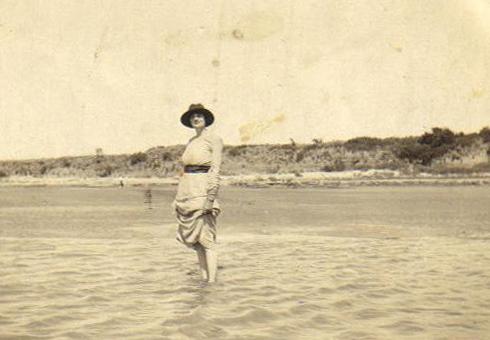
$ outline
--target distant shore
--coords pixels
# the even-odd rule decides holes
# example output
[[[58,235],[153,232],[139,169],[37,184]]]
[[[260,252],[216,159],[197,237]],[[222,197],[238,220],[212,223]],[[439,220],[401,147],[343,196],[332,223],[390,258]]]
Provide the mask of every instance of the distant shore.
[[[386,170],[376,170],[360,171],[355,170],[351,171],[331,172],[310,172],[291,174],[263,174],[222,176],[222,184],[226,186],[234,186],[255,188],[272,187],[289,187],[293,188],[310,187],[322,187],[331,188],[365,186],[440,185],[446,186],[463,185],[490,185],[490,173],[480,173],[460,175],[438,175],[423,173],[412,175],[402,174],[398,171]],[[11,176],[0,179],[0,187],[12,186],[17,187],[55,186],[92,187],[133,187],[170,186],[178,184],[179,177],[118,177],[45,177],[23,176]]]

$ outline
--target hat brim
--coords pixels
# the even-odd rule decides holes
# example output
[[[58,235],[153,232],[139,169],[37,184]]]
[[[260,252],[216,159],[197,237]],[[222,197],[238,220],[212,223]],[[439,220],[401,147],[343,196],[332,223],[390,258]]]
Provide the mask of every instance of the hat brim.
[[[198,113],[203,114],[203,115],[205,119],[206,126],[210,126],[214,121],[214,116],[211,111],[208,110],[204,108],[196,108],[198,109],[193,109],[186,112],[181,116],[180,120],[182,124],[192,129],[192,125],[190,119],[193,114]]]

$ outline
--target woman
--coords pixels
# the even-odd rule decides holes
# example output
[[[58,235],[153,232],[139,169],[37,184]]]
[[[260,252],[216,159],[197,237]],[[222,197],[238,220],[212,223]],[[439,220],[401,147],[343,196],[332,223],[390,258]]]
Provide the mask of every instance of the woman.
[[[220,212],[217,196],[219,187],[219,175],[223,145],[221,138],[213,134],[206,128],[214,122],[214,115],[200,104],[192,104],[187,111],[181,117],[181,122],[187,127],[195,129],[196,135],[190,139],[182,156],[182,161],[184,165],[184,170],[180,179],[176,197],[173,204],[175,208],[178,222],[177,239],[184,244],[196,250],[203,279],[209,282],[215,282],[217,269],[217,254],[214,248],[216,240],[216,218]]]

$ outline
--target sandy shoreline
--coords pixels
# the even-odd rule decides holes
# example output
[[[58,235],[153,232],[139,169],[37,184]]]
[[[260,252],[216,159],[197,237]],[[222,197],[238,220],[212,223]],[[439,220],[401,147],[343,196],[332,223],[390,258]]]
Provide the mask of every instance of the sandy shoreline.
[[[323,172],[310,172],[299,174],[261,174],[226,176],[222,176],[222,184],[226,185],[257,188],[278,186],[283,187],[320,187],[333,188],[342,187],[375,186],[430,185],[441,185],[445,186],[462,185],[490,185],[490,173],[483,173],[464,175],[437,175],[422,173],[415,176],[403,175],[399,171],[383,170],[371,170],[365,171]],[[158,177],[143,178],[139,177],[107,177],[103,178],[97,177],[82,178],[78,177],[44,177],[22,176],[11,176],[0,179],[0,187],[6,187],[15,186],[22,187],[51,186],[111,187],[120,185],[122,181],[125,186],[155,186],[178,185],[178,176],[164,178]]]

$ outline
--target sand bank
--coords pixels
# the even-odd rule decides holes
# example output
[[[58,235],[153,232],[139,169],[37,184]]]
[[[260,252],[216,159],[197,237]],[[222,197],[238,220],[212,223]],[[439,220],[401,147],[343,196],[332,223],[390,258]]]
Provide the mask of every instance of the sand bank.
[[[331,172],[307,172],[299,174],[262,174],[222,176],[222,185],[253,187],[268,187],[275,186],[298,187],[335,187],[372,186],[427,185],[490,185],[490,173],[477,173],[465,175],[455,174],[436,175],[425,173],[414,175],[403,174],[398,171],[386,170],[374,170],[362,171],[357,170],[353,171]],[[0,179],[0,186],[72,186],[103,187],[120,186],[122,181],[124,186],[146,186],[177,185],[179,179],[178,176],[170,177],[149,177],[145,178],[137,177],[101,177],[44,177],[22,176],[11,176]]]

